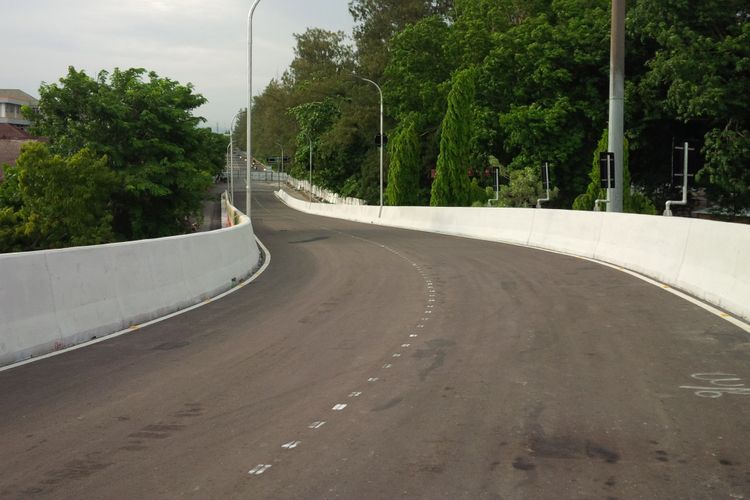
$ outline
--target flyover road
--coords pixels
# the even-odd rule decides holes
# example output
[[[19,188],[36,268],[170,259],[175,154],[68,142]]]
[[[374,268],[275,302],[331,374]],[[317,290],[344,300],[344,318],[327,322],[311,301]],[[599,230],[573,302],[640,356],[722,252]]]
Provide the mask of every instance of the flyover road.
[[[273,198],[270,185],[255,185],[254,228],[271,253],[271,265],[255,282],[216,302],[121,337],[0,373],[0,497],[94,499],[180,498],[363,499],[509,499],[750,498],[750,398],[742,387],[750,382],[750,338],[744,331],[663,290],[624,273],[585,260],[501,244],[366,225],[306,215],[288,209]]]

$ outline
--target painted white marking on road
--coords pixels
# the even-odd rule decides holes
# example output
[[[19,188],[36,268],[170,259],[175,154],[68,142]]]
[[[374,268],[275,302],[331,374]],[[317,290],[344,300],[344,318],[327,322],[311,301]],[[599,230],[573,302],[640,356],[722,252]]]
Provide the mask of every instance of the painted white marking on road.
[[[425,314],[432,314],[433,311],[429,310],[425,310],[424,313]]]
[[[382,368],[385,369],[390,369],[392,366],[392,364],[388,363],[386,364],[384,364]]]
[[[421,321],[427,321],[431,318],[427,317],[423,317],[422,316]]]
[[[691,386],[680,386],[679,388],[695,391],[696,396],[713,399],[721,397],[724,393],[728,394],[743,395],[750,395],[750,388],[745,386],[741,379],[734,374],[715,372],[713,373],[696,373],[691,375],[691,378],[709,383],[713,387]]]
[[[360,391],[354,391],[347,396],[351,398],[358,397],[363,393]]]
[[[332,410],[336,411],[340,411],[344,410],[347,406],[347,404],[341,403],[337,404],[332,407]]]
[[[418,337],[418,334],[410,334],[409,336],[410,338],[414,338]]]
[[[401,354],[399,353],[395,353],[391,356],[394,358],[397,358],[401,356]]]
[[[417,328],[424,328],[424,325],[423,324],[419,324],[418,326],[417,324]]]
[[[410,347],[411,344],[407,343],[403,343],[405,344],[401,344],[402,349],[403,348],[407,348]]]
[[[432,309],[430,308],[434,308],[434,305],[427,305],[427,308]]]
[[[282,445],[282,448],[287,449],[293,449],[297,447],[301,444],[301,441],[292,441]]]
[[[318,429],[322,427],[327,422],[323,421],[315,421],[308,426],[309,429]]]
[[[379,378],[377,377],[370,377],[369,379],[368,377],[368,382],[375,382],[379,380]]]
[[[267,471],[268,469],[272,467],[272,465],[270,464],[258,464],[257,466],[252,469],[248,472],[251,475],[260,475]]]
[[[435,299],[434,298],[430,298],[429,300],[428,298],[428,302],[435,302]]]

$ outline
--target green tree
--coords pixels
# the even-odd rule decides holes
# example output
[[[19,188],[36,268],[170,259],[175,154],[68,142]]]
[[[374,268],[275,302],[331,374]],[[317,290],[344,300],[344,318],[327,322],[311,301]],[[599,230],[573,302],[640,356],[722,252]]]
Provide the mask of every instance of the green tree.
[[[385,194],[387,204],[397,206],[409,206],[418,205],[420,200],[420,172],[421,168],[420,143],[416,128],[417,116],[410,113],[400,125],[389,144],[390,154],[390,161],[388,173],[388,182]]]
[[[440,148],[437,164],[436,175],[432,186],[430,206],[469,206],[472,202],[470,192],[470,184],[468,172],[471,167],[474,156],[472,150],[472,133],[475,79],[475,70],[468,69],[458,72],[453,79],[453,85],[448,96],[447,111],[441,127]]]
[[[34,123],[32,133],[49,138],[50,152],[64,156],[73,155],[85,147],[97,156],[106,155],[109,167],[117,174],[119,188],[112,193],[114,229],[118,239],[150,238],[179,233],[189,229],[190,217],[200,217],[205,194],[212,181],[212,176],[223,168],[225,143],[208,129],[197,127],[204,119],[193,116],[193,110],[206,102],[205,98],[193,92],[193,88],[141,69],[115,70],[111,75],[103,71],[94,79],[70,66],[67,76],[60,79],[58,84],[43,84],[40,89],[39,109],[26,111]]]
[[[680,136],[674,137],[678,143],[688,139],[698,138],[704,141],[702,152],[706,162],[696,179],[705,185],[710,200],[725,210],[735,213],[750,206],[750,103],[746,97],[750,82],[750,8],[746,0],[707,0],[703,1],[666,0],[659,2],[637,2],[629,14],[631,30],[637,35],[636,41],[647,55],[645,72],[631,92],[632,100],[636,102],[644,123],[637,137],[646,150],[660,143],[653,128],[677,129]],[[661,153],[668,157],[671,150]]]
[[[537,167],[526,166],[527,167],[510,170],[506,168],[501,168],[501,175],[507,179],[508,183],[500,186],[499,190],[497,206],[502,207],[506,207],[527,208],[536,206],[537,200],[546,196],[546,187],[542,184]],[[558,195],[558,189],[555,188],[550,191],[550,198],[553,199]]]
[[[405,29],[408,25],[416,23],[421,19],[433,15],[446,16],[452,5],[452,0],[350,0],[349,5],[349,10],[355,22],[354,37],[356,43],[359,68],[372,79],[379,80],[388,62],[390,42],[393,36]]]
[[[601,188],[601,180],[599,160],[599,154],[608,150],[608,133],[605,128],[593,156],[592,168],[589,174],[590,182],[585,192],[575,198],[572,209],[577,210],[594,210],[595,199],[606,199],[606,189]],[[629,167],[629,149],[628,140],[625,138],[623,156],[623,209],[624,213],[656,214],[656,209],[652,201],[642,193],[632,188]]]
[[[0,251],[33,250],[106,243],[114,240],[111,198],[117,187],[117,176],[108,166],[107,157],[99,157],[90,150],[84,149],[67,158],[52,154],[46,144],[32,142],[25,145],[14,167],[9,168],[8,181],[0,190],[0,228],[1,237]]]

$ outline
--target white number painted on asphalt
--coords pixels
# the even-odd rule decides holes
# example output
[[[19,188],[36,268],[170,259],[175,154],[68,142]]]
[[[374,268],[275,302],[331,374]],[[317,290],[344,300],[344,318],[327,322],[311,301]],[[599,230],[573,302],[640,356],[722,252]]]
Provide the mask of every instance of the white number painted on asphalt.
[[[297,447],[301,444],[301,441],[292,441],[282,445],[282,448],[287,449],[293,449]]]
[[[741,378],[739,378],[734,374],[715,372],[717,373],[696,373],[691,375],[691,378],[709,383],[711,387],[701,386],[680,386],[681,389],[693,390],[695,395],[701,397],[715,399],[720,397],[724,394],[746,395],[750,395],[750,387],[746,387]]]
[[[307,427],[310,429],[318,429],[324,425],[325,425],[326,422],[324,421],[317,421],[312,423]]]
[[[358,397],[363,393],[360,391],[354,391],[347,396],[351,398]]]
[[[258,464],[257,466],[252,469],[248,472],[251,475],[260,475],[267,471],[268,469],[272,467],[272,465],[270,464]]]
[[[370,377],[372,378],[368,378],[368,382],[375,382],[379,380],[379,378],[377,377]]]
[[[340,403],[335,405],[332,408],[332,410],[336,411],[340,411],[344,410],[347,406],[347,404]]]

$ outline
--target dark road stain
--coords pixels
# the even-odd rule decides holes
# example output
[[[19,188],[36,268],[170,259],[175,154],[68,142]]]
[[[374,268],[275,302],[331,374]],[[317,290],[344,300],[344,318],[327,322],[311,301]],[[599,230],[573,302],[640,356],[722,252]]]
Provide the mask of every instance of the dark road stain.
[[[127,445],[119,448],[120,450],[129,451],[141,451],[147,449],[147,447],[142,445]]]
[[[549,437],[537,434],[531,437],[529,441],[529,448],[533,456],[542,458],[559,459],[578,459],[586,457],[599,459],[611,464],[617,463],[621,456],[616,452],[591,441],[584,441],[572,436],[559,436]]]
[[[313,237],[308,239],[302,240],[293,241],[289,241],[288,244],[301,244],[318,241],[329,239],[329,236],[316,236],[318,237]]]
[[[169,350],[181,348],[188,346],[190,342],[184,341],[179,341],[175,342],[166,342],[158,345],[152,348],[154,350]]]
[[[382,411],[387,410],[396,406],[402,402],[402,398],[398,397],[400,398],[394,398],[384,404],[371,409],[372,412]]]
[[[524,457],[517,457],[512,464],[513,468],[519,470],[528,471],[536,469],[536,465],[530,462]]]
[[[171,436],[171,432],[178,431],[184,428],[186,426],[175,424],[170,425],[158,424],[144,426],[140,431],[127,435],[131,438],[160,439],[165,439]]]
[[[417,349],[411,357],[418,359],[427,359],[432,358],[433,360],[430,365],[419,371],[419,377],[420,381],[425,381],[428,375],[433,371],[443,366],[444,364],[447,353],[442,349],[454,346],[455,342],[443,339],[435,339],[427,342],[428,349]]]
[[[608,479],[604,484],[608,487],[614,487],[616,484],[616,478],[613,476],[612,476],[608,478]]]
[[[614,464],[618,462],[621,456],[617,453],[604,447],[596,445],[591,443],[587,443],[586,449],[586,453],[588,457],[594,458],[598,458],[602,459],[607,463]]]
[[[157,439],[165,439],[171,436],[169,433],[148,432],[140,431],[133,433],[129,434],[128,437],[136,438]]]
[[[46,473],[47,478],[42,481],[43,484],[50,485],[55,485],[67,480],[79,480],[90,476],[112,465],[112,463],[95,460],[90,458],[74,460],[65,463],[63,468]]]
[[[727,459],[723,458],[719,459],[719,461],[720,464],[726,466],[732,466],[737,465],[737,464]]]
[[[179,418],[187,418],[198,417],[203,415],[203,409],[201,404],[193,403],[189,403],[184,405],[185,409],[180,410],[172,415]]]
[[[656,453],[656,458],[658,461],[667,462],[669,461],[668,455],[666,451],[662,450],[658,450],[654,453]]]

